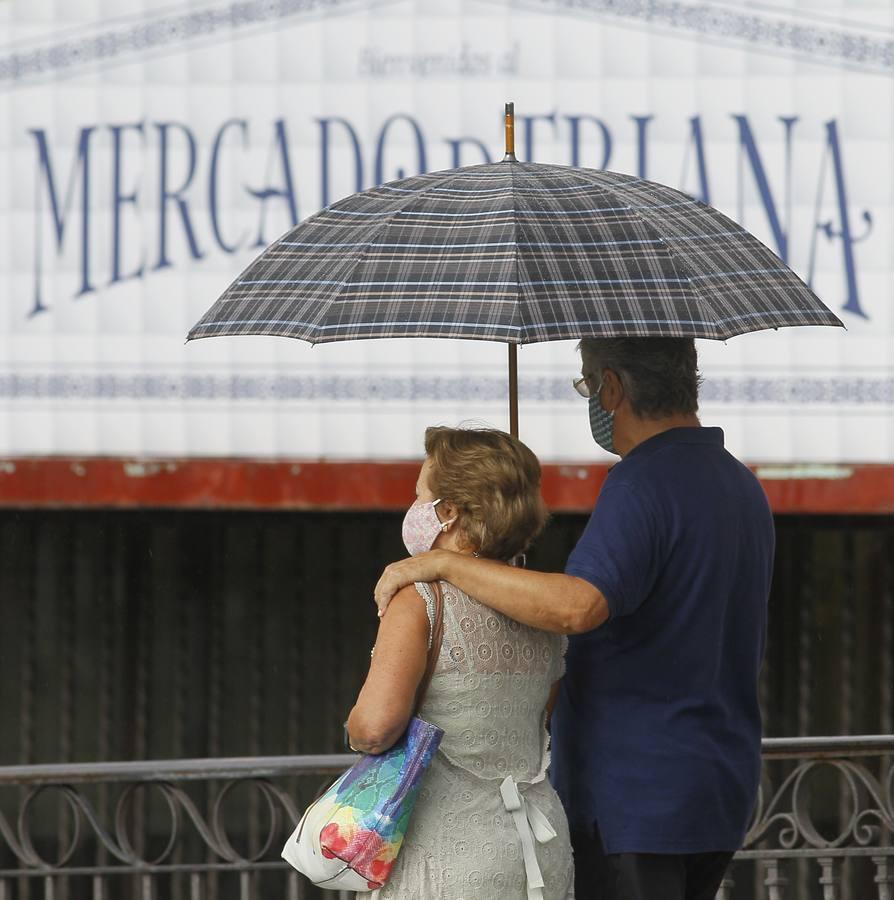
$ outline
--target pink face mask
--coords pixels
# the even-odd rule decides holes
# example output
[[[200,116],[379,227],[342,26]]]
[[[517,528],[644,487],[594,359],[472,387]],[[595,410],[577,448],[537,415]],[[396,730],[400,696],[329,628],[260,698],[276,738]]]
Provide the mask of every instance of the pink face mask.
[[[457,517],[443,523],[438,518],[435,508],[441,499],[430,502],[421,503],[414,503],[408,510],[403,521],[402,532],[403,541],[409,553],[414,556],[430,550],[439,533],[447,530],[448,526],[455,522]]]

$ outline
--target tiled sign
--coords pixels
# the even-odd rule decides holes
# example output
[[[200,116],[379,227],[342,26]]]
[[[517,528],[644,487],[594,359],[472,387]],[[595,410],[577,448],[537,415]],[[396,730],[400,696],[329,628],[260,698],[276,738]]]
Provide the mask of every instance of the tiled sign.
[[[894,216],[894,6],[863,1],[825,4],[822,12],[715,2],[436,0],[373,3],[354,0],[256,0],[180,3],[163,0],[11,0],[0,5],[0,278],[0,455],[233,456],[390,459],[418,456],[426,424],[476,421],[506,427],[506,347],[485,343],[405,340],[312,347],[287,339],[221,338],[183,344],[187,329],[262,248],[299,220],[348,193],[403,176],[500,158],[503,101],[516,101],[518,156],[536,161],[610,168],[665,182],[716,206],[750,229],[806,279],[848,327],[748,335],[722,344],[699,341],[703,369],[702,420],[726,428],[728,446],[751,463],[886,462],[894,460]],[[527,346],[519,352],[521,434],[545,460],[606,459],[589,436],[585,403],[569,388],[578,365],[573,343]]]

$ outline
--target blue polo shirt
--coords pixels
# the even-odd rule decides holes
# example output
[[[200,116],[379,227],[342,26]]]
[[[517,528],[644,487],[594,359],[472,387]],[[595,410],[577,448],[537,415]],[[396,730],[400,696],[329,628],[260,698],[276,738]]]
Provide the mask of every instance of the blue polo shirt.
[[[738,850],[754,806],[759,781],[761,726],[757,689],[763,651],[774,548],[774,527],[767,499],[755,475],[724,449],[721,428],[673,428],[641,443],[610,471],[584,533],[569,558],[565,572],[594,584],[606,597],[611,617],[601,627],[570,639],[567,667],[554,714],[552,778],[573,826],[597,825],[607,853],[633,852],[675,854]]]

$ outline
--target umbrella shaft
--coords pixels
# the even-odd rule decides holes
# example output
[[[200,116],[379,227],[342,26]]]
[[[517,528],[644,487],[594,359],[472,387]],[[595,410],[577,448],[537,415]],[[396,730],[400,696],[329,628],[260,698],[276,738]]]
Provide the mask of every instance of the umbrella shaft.
[[[517,345],[511,342],[508,346],[509,356],[509,411],[510,433],[513,436],[518,437],[518,401],[517,378]]]

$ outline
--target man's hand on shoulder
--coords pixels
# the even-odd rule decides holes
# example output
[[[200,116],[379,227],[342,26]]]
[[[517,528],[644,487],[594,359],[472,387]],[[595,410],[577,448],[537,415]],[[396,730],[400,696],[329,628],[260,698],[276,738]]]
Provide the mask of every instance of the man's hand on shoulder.
[[[444,567],[452,552],[447,550],[434,550],[392,563],[385,568],[374,590],[374,598],[381,618],[391,600],[400,589],[416,582],[433,582],[444,578]]]

